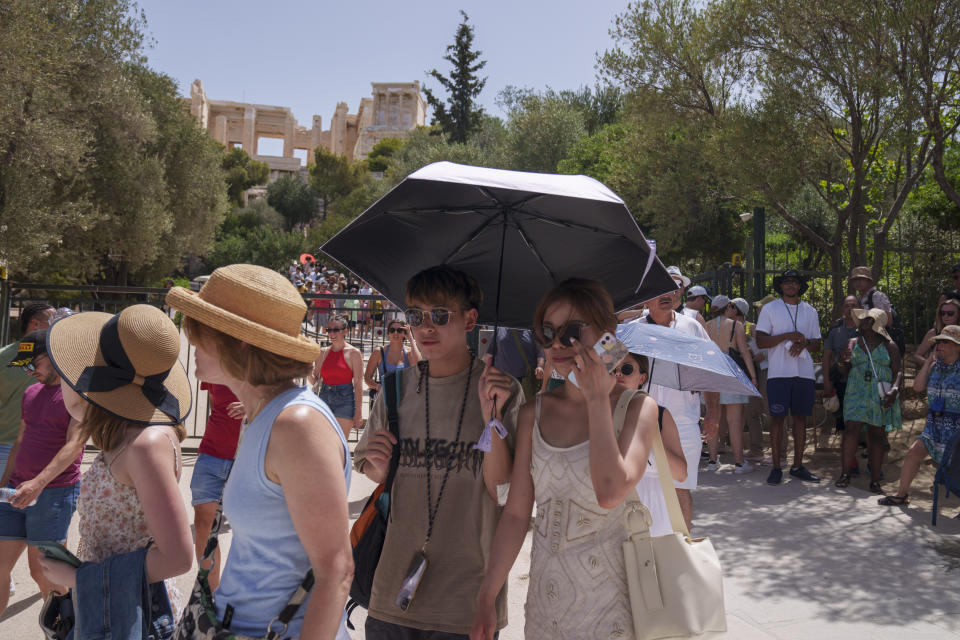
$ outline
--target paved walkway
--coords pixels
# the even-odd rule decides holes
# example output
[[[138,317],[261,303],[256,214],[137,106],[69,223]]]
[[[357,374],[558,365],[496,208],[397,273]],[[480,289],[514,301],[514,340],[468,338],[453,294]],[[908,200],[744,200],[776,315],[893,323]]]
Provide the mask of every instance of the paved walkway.
[[[817,486],[789,480],[777,488],[764,485],[765,472],[762,468],[749,475],[701,473],[702,488],[695,493],[696,507],[695,534],[710,536],[724,564],[728,637],[740,640],[816,638],[822,640],[867,637],[879,640],[960,638],[960,521],[951,518],[956,507],[949,507],[933,530],[927,510],[878,507],[875,496],[856,489],[839,490],[827,483]],[[23,556],[14,571],[17,590],[0,622],[0,640],[42,639],[36,624],[40,603]],[[500,636],[503,640],[518,640],[523,637],[523,610],[529,567],[529,538],[511,574],[509,589],[509,625]],[[351,516],[356,517],[373,486],[364,476],[355,475],[350,497]],[[181,489],[189,505],[189,479],[195,456],[186,455]],[[363,638],[364,611],[353,614],[358,628],[352,637]],[[178,579],[185,594],[193,581],[193,572]],[[67,545],[77,548],[76,518]],[[85,470],[94,456],[88,452],[84,460]]]

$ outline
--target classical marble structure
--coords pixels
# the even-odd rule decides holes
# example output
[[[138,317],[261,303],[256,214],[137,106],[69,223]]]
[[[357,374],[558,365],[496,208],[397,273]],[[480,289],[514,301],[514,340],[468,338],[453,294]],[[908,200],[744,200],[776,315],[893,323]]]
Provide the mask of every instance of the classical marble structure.
[[[414,128],[424,124],[426,103],[421,95],[419,81],[404,83],[372,83],[372,97],[363,98],[356,113],[349,113],[347,102],[339,102],[330,121],[330,129],[322,130],[322,116],[313,115],[311,129],[299,125],[288,107],[208,99],[199,78],[192,83],[189,98],[184,98],[185,107],[203,129],[228,148],[240,146],[256,159],[267,163],[271,169],[271,181],[283,173],[295,173],[301,170],[301,160],[294,155],[296,150],[305,150],[308,164],[313,163],[313,149],[322,147],[353,160],[364,158],[381,139],[394,137],[401,138]],[[258,154],[258,140],[263,137],[283,139],[283,157]]]

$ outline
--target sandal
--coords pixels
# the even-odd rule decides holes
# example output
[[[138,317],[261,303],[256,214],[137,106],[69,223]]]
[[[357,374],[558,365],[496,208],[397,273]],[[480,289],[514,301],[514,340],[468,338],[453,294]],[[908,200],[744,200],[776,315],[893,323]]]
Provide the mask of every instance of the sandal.
[[[909,503],[909,496],[888,495],[878,500],[878,504],[884,506],[900,506],[905,505]]]
[[[881,484],[878,480],[877,482],[871,482],[869,485],[869,490],[874,493],[879,494],[883,494],[884,492]]]
[[[851,476],[847,473],[842,473],[839,477],[835,482],[835,486],[839,488],[845,488],[849,486]]]

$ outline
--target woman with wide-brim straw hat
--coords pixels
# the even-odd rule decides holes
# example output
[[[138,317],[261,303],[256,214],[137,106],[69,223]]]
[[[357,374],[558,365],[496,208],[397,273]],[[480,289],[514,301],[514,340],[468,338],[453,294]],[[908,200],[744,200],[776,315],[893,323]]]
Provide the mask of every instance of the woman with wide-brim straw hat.
[[[841,488],[850,485],[850,476],[844,465],[854,458],[861,430],[867,428],[870,481],[869,489],[875,493],[882,493],[881,474],[886,442],[885,433],[902,429],[898,382],[901,366],[899,350],[887,332],[888,315],[881,309],[852,309],[851,315],[858,328],[858,336],[852,340],[850,362],[841,362],[837,365],[848,370],[843,409],[845,421],[842,445],[841,474],[834,484]],[[883,384],[884,395],[880,394],[879,384]]]
[[[223,511],[231,523],[234,539],[214,597],[217,620],[223,622],[228,606],[232,612],[229,632],[257,637],[265,635],[269,624],[285,610],[312,567],[316,586],[290,620],[282,637],[348,638],[341,619],[353,573],[347,501],[351,464],[346,442],[331,411],[310,389],[294,382],[306,377],[319,354],[320,346],[299,334],[307,307],[293,285],[279,273],[259,266],[236,264],[216,269],[197,294],[178,286],[168,292],[167,303],[185,315],[184,329],[195,350],[197,379],[228,386],[244,405],[246,416],[235,460],[223,492]]]
[[[80,543],[77,555],[83,561],[99,563],[113,556],[150,546],[146,556],[146,576],[151,583],[186,573],[193,564],[193,547],[188,517],[178,484],[181,467],[179,444],[185,434],[181,423],[191,411],[191,392],[186,373],[179,362],[180,336],[174,324],[160,309],[147,305],[134,305],[115,315],[91,311],[66,317],[52,324],[47,337],[49,358],[60,376],[64,403],[72,417],[81,423],[81,435],[102,450],[82,478],[78,507]],[[77,569],[65,563],[43,559],[44,573],[57,583],[76,588]],[[99,593],[74,589],[75,605],[82,611],[102,609]],[[180,594],[168,579],[167,588],[175,616],[180,609]]]

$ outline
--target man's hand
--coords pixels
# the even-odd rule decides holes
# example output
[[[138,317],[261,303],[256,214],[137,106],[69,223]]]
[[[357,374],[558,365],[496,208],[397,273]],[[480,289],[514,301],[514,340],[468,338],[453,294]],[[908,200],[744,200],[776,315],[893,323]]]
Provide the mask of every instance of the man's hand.
[[[381,430],[369,435],[365,455],[365,462],[362,468],[362,473],[377,482],[385,481],[393,450],[397,443],[397,439],[387,430]]]
[[[42,491],[46,486],[35,478],[26,481],[18,485],[17,492],[10,501],[11,505],[19,509],[24,509],[37,499]]]

